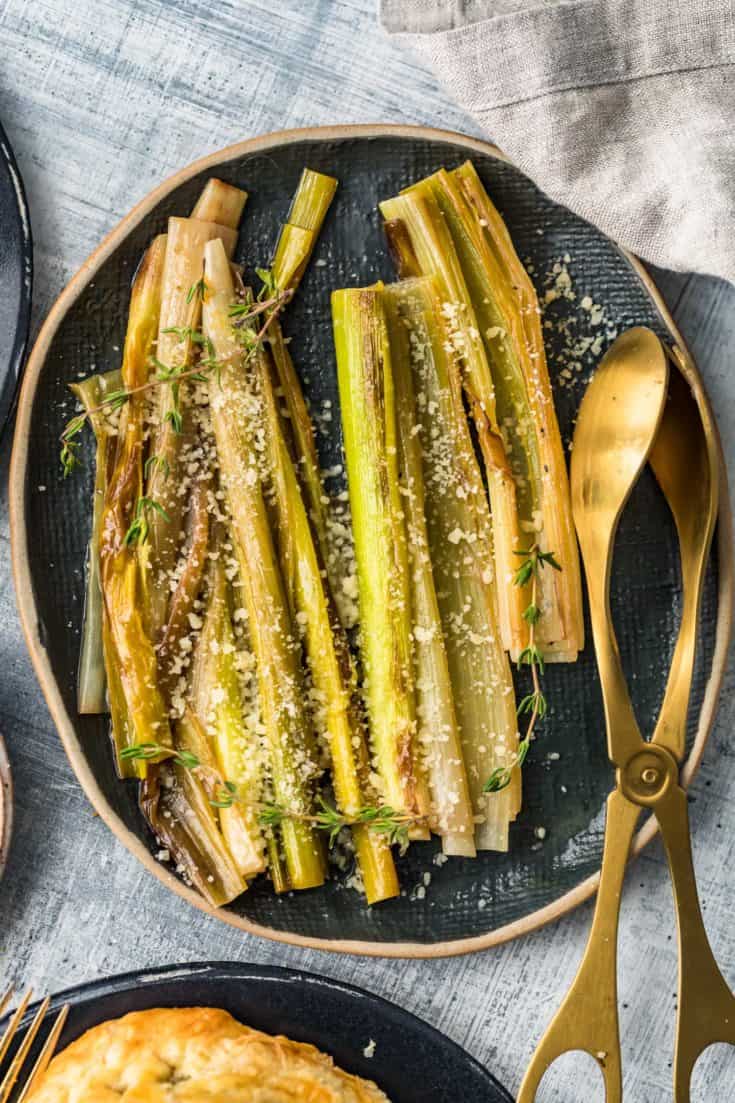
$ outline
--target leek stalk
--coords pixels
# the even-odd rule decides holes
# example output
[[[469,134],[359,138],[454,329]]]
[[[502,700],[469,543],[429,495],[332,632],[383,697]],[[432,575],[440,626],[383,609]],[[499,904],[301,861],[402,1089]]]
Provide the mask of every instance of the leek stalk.
[[[234,860],[242,876],[252,876],[265,868],[261,831],[258,822],[258,806],[261,795],[261,757],[257,734],[248,730],[244,721],[240,682],[236,662],[236,644],[231,621],[225,574],[221,559],[212,562],[207,612],[197,646],[192,683],[192,699],[194,711],[212,739],[218,768],[222,778],[236,786],[238,799],[229,806],[219,809],[220,828]]]
[[[95,436],[96,444],[92,523],[87,552],[86,584],[81,646],[77,685],[77,701],[79,714],[102,714],[108,711],[106,696],[106,679],[104,659],[103,608],[99,566],[99,546],[104,502],[115,444],[114,437],[110,436],[108,423],[101,413],[90,413],[89,417]],[[113,371],[105,374],[92,376],[78,384],[72,384],[70,388],[88,413],[100,405],[108,393],[119,389],[122,379],[120,371]]]
[[[552,553],[563,569],[545,572],[539,580],[540,617],[534,634],[545,661],[574,661],[584,641],[579,562],[572,520],[567,474],[545,358],[536,294],[500,218],[470,162],[451,173],[442,170],[413,186],[383,208],[392,219],[400,218],[410,241],[410,251],[401,239],[394,241],[394,250],[405,257],[404,267],[439,277],[452,341],[465,367],[464,379],[488,473],[501,626],[506,647],[517,660],[529,642],[529,625],[522,615],[529,601],[528,588],[511,585],[518,561],[513,554],[535,544]],[[466,323],[483,347],[484,357],[466,344]]]
[[[153,638],[158,640],[166,622],[168,611],[169,580],[178,558],[186,501],[179,491],[184,472],[182,457],[193,438],[192,411],[187,400],[187,383],[163,385],[158,390],[156,425],[151,448],[156,463],[150,467],[147,480],[146,497],[162,507],[151,514],[148,556],[149,568],[154,572],[150,588],[150,613]],[[201,317],[203,295],[196,290],[202,279],[204,246],[208,240],[221,239],[231,257],[238,234],[234,228],[192,218],[169,218],[156,359],[167,373],[175,375],[191,365],[197,344],[196,337]]]
[[[428,814],[430,802],[417,754],[416,707],[412,664],[409,572],[403,514],[398,481],[395,407],[389,345],[380,289],[343,289],[332,294],[332,310],[347,471],[357,565],[361,631],[360,643],[365,675],[365,695],[370,727],[371,749],[382,787],[381,798],[399,813],[421,819]],[[414,837],[427,837],[426,829],[414,831]]]
[[[109,684],[114,687],[116,704],[113,708],[113,739],[116,747],[118,768],[123,776],[146,776],[147,761],[121,759],[120,750],[135,743],[154,742],[165,746],[172,745],[167,709],[159,684],[157,658],[148,630],[145,593],[140,572],[139,547],[128,540],[130,525],[135,515],[143,480],[143,397],[134,393],[122,407],[116,461],[104,501],[99,556],[101,587],[104,603],[106,654]],[[122,366],[122,382],[128,391],[147,381],[151,353],[158,328],[166,238],[159,235],[148,249],[136,275],[132,290]],[[124,711],[119,699],[118,689],[125,701]]]
[[[185,561],[170,601],[168,617],[158,649],[158,660],[163,683],[169,692],[173,690],[177,676],[175,659],[180,649],[181,640],[189,633],[191,615],[202,586],[210,541],[210,519],[212,480],[208,472],[197,478],[192,492],[189,513],[189,538]]]
[[[216,178],[209,178],[200,196],[191,213],[191,218],[201,221],[215,223],[233,230],[238,228],[248,196],[245,191]]]
[[[404,321],[410,325],[410,350],[419,432],[423,455],[424,494],[427,535],[468,782],[477,825],[475,839],[478,849],[508,850],[508,825],[518,812],[520,800],[520,770],[514,770],[511,786],[501,794],[487,795],[482,788],[493,770],[514,760],[518,738],[513,682],[497,623],[493,573],[486,552],[491,524],[487,501],[464,410],[458,366],[446,347],[449,343],[438,287],[430,278],[407,281],[394,292],[401,304]]]
[[[289,212],[288,220],[282,228],[277,245],[271,270],[275,285],[280,290],[296,290],[308,263],[322,225],[337,188],[337,180],[331,177],[306,168],[303,172]]]
[[[278,412],[265,355],[257,358],[267,421],[281,560],[292,567],[285,572],[294,611],[305,619],[304,632],[306,650],[314,688],[319,697],[330,754],[337,808],[347,816],[353,816],[373,800],[368,780],[369,760],[357,697],[357,679],[352,656],[323,569],[330,557],[324,496],[312,423],[278,319],[274,319],[269,329],[271,355],[289,418],[285,425]],[[335,179],[306,169],[302,175],[286,224],[282,231],[272,267],[273,281],[279,290],[295,291],[302,277],[337,186]],[[385,840],[361,823],[351,829],[368,904],[397,895],[399,890],[394,863]]]
[[[269,750],[273,798],[287,811],[309,816],[312,810],[312,787],[317,771],[309,753],[309,727],[305,711],[298,636],[294,630],[270,530],[267,510],[260,483],[261,474],[254,437],[258,430],[258,406],[242,370],[246,353],[236,338],[229,314],[235,295],[231,272],[223,242],[214,240],[205,245],[205,282],[208,289],[204,304],[204,331],[212,342],[219,365],[219,380],[210,384],[210,408],[222,482],[229,505],[251,638],[256,656],[260,704]],[[287,815],[280,828],[289,880],[293,888],[306,888],[324,883],[324,861],[321,845],[312,826]]]
[[[330,563],[327,518],[320,470],[312,423],[299,381],[277,317],[269,327],[270,348],[289,417],[297,459],[297,469],[323,562],[328,567]],[[305,169],[293,200],[288,221],[282,229],[271,270],[275,286],[280,290],[294,292],[298,286],[308,263],[337,186],[334,178]]]
[[[436,176],[463,226],[468,269],[471,264],[477,289],[472,300],[486,300],[488,320],[502,331],[490,339],[490,326],[484,330],[494,376],[499,418],[507,430],[512,454],[520,465],[519,502],[525,547],[536,541],[543,551],[552,551],[562,571],[543,571],[537,581],[540,597],[541,616],[534,633],[546,661],[574,661],[585,643],[579,559],[571,509],[567,471],[546,360],[539,307],[535,289],[515,250],[505,224],[487,194],[473,165],[468,161],[448,176],[445,172]]]
[[[374,800],[368,783],[369,763],[363,728],[360,721],[355,672],[346,635],[338,617],[324,573],[302,497],[293,461],[284,438],[284,426],[280,416],[271,382],[267,357],[263,354],[253,357],[264,408],[264,421],[273,489],[279,556],[294,619],[301,622],[307,659],[318,704],[317,713],[329,746],[333,781],[338,810],[352,817]],[[351,831],[369,905],[396,895],[399,890],[394,863],[387,842],[364,824],[354,824]]]
[[[444,853],[475,857],[473,811],[470,798],[429,549],[425,512],[423,461],[412,376],[412,348],[425,339],[413,302],[414,293],[410,285],[402,283],[385,289],[384,295],[395,389],[398,431],[398,458],[410,556],[410,574],[419,743],[430,789],[434,829],[441,835]]]
[[[421,275],[435,277],[440,292],[448,339],[463,367],[463,380],[484,461],[492,510],[492,547],[498,580],[497,595],[499,619],[505,647],[514,654],[519,654],[527,629],[523,620],[524,594],[512,582],[517,563],[515,552],[524,546],[517,509],[516,486],[497,419],[494,388],[483,339],[463,271],[448,226],[428,181],[424,186],[415,185],[405,193],[380,204],[381,211],[392,226],[399,221],[406,232],[405,237],[392,232],[393,252],[404,256],[406,242],[410,241],[411,250],[399,274],[415,274],[417,265]]]
[[[153,764],[141,787],[141,807],[159,840],[171,853],[190,881],[212,906],[222,906],[242,894],[247,887],[223,838],[212,801],[216,800],[217,782],[213,772],[213,762],[206,734],[189,711],[175,725],[175,741],[177,750],[193,755],[202,766],[195,769],[171,761]]]

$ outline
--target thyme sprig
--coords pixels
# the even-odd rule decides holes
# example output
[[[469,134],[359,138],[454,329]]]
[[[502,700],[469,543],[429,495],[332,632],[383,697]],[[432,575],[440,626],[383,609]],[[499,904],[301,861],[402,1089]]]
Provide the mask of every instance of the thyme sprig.
[[[150,530],[149,515],[153,512],[157,512],[168,524],[171,518],[161,504],[150,497],[140,496],[137,500],[133,519],[124,537],[124,545],[129,546],[146,543]]]
[[[237,786],[232,782],[223,779],[217,770],[206,764],[193,752],[154,742],[143,742],[130,745],[120,752],[120,759],[135,761],[168,761],[202,776],[208,784],[208,788],[212,795],[209,802],[214,807],[227,808],[240,801]]]
[[[79,413],[69,420],[61,437],[62,444],[60,457],[64,478],[72,473],[80,464],[79,453],[80,443],[77,439],[88,419],[100,412],[112,412],[122,407],[128,401],[128,394],[123,388],[110,392],[102,403]]]
[[[197,298],[198,298],[205,302],[206,293],[208,289],[203,276],[191,286],[187,294],[186,302],[189,304]]]
[[[245,289],[243,301],[232,305],[229,311],[229,316],[232,320],[232,325],[238,338],[251,354],[262,345],[268,330],[283,308],[295,293],[293,289],[279,290],[269,269],[256,269],[257,274],[263,283],[257,300],[253,300],[251,291]],[[254,329],[252,325],[253,320],[264,315],[265,319],[259,329]]]
[[[505,789],[510,783],[514,769],[523,765],[527,756],[537,722],[547,714],[548,702],[541,688],[540,675],[544,674],[544,658],[536,642],[536,629],[541,613],[538,601],[538,583],[541,572],[547,565],[558,572],[562,569],[553,552],[542,552],[535,542],[530,548],[515,552],[524,558],[513,579],[513,584],[522,587],[531,584],[530,602],[522,614],[529,627],[528,645],[520,652],[517,667],[529,666],[532,682],[532,691],[521,699],[517,709],[518,715],[528,716],[526,731],[511,762],[494,770],[484,785],[484,792],[496,793]]]
[[[426,825],[426,817],[415,817],[397,811],[388,805],[372,805],[361,808],[353,815],[342,814],[320,794],[317,798],[318,810],[313,813],[303,813],[272,802],[260,805],[258,813],[259,825],[273,830],[288,820],[309,824],[328,835],[328,846],[333,847],[342,828],[363,824],[371,831],[384,837],[389,845],[398,845],[402,855],[409,845],[410,827]],[[215,771],[205,765],[193,752],[177,749],[153,742],[145,742],[129,746],[121,751],[121,758],[135,761],[168,760],[186,769],[214,776],[215,786],[209,802],[214,808],[226,809],[244,801],[235,782],[224,779]]]
[[[318,799],[319,811],[309,814],[288,810],[274,803],[264,805],[259,815],[259,822],[264,826],[272,828],[279,826],[288,819],[310,824],[320,831],[327,833],[329,847],[333,847],[342,828],[362,824],[375,833],[384,836],[389,845],[398,845],[402,855],[409,845],[409,831],[411,827],[424,824],[425,818],[412,816],[399,812],[388,805],[365,806],[352,815],[341,813],[320,795]]]
[[[79,437],[88,420],[98,413],[107,413],[121,408],[133,397],[166,385],[172,388],[174,400],[172,409],[165,416],[176,432],[182,432],[183,420],[179,399],[181,383],[187,380],[204,381],[210,373],[219,376],[220,364],[216,359],[211,341],[201,331],[188,327],[171,327],[163,332],[176,334],[181,341],[189,341],[200,349],[200,358],[195,365],[168,366],[151,356],[150,363],[152,370],[150,378],[144,383],[132,388],[121,389],[110,393],[101,403],[77,414],[68,421],[61,435],[60,461],[64,478],[70,475],[81,463]],[[275,292],[255,302],[251,300],[236,304],[231,311],[233,326],[239,329],[266,312],[266,320],[258,331],[244,330],[248,333],[247,346],[254,351],[262,342],[272,321],[291,297],[292,291]],[[275,287],[272,281],[268,286]]]
[[[155,759],[168,759],[187,769],[193,769],[201,766],[199,758],[189,751],[181,750],[176,750],[172,747],[154,742],[144,742],[131,745],[122,749],[120,755],[121,760],[142,761],[147,761]]]
[[[153,472],[160,471],[165,479],[170,474],[170,466],[168,460],[165,456],[153,454],[146,461],[144,467],[144,474],[147,479]]]
[[[237,785],[230,780],[224,780],[221,787],[216,792],[214,798],[209,801],[212,806],[224,809],[229,808],[240,801]]]

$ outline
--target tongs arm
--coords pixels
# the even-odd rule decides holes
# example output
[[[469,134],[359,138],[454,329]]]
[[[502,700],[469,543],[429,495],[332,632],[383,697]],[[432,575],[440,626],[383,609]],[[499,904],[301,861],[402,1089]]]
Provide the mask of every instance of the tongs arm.
[[[525,1075],[518,1097],[518,1103],[533,1103],[540,1083],[547,1069],[563,1054],[570,1051],[584,1051],[596,1060],[603,1076],[606,1103],[622,1103],[622,1079],[617,1000],[617,937],[620,905],[626,862],[640,809],[629,802],[617,788],[608,797],[603,860],[593,922],[584,956],[570,990],[539,1044]]]
[[[650,451],[652,468],[674,515],[681,549],[684,599],[681,624],[661,711],[650,744],[642,741],[626,685],[609,607],[609,586],[613,538],[624,500],[611,503],[599,489],[589,447],[577,481],[575,504],[586,522],[579,533],[587,574],[594,641],[605,706],[609,756],[616,767],[617,788],[609,798],[600,888],[587,950],[570,991],[536,1051],[521,1088],[518,1103],[532,1103],[545,1070],[564,1052],[581,1049],[596,1058],[604,1076],[607,1103],[621,1103],[622,1087],[617,1001],[617,939],[619,908],[626,859],[641,807],[652,810],[660,826],[673,883],[679,938],[679,993],[674,1079],[675,1103],[689,1103],[691,1074],[698,1057],[711,1043],[735,1041],[735,1000],[716,963],[703,924],[692,859],[687,797],[679,782],[679,764],[685,752],[686,715],[694,666],[699,601],[718,504],[718,455],[711,435],[703,431],[702,413],[690,391],[686,354],[677,348],[668,354],[681,371],[671,372],[666,409]],[[601,410],[601,392],[594,398]]]
[[[735,1044],[735,999],[717,964],[708,939],[700,907],[693,864],[687,796],[675,777],[655,803],[654,810],[664,842],[672,881],[677,920],[679,960],[678,1004],[674,1068],[674,1103],[690,1103],[690,1085],[693,1069],[699,1057],[711,1045],[717,1043]]]

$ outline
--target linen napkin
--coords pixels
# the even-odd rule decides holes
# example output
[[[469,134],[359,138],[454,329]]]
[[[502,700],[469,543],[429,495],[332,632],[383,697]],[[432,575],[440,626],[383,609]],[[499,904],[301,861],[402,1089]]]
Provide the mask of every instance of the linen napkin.
[[[493,141],[552,198],[575,211],[646,260],[663,267],[714,274],[735,281],[735,0],[380,0],[383,27],[431,67],[453,98],[476,118]]]

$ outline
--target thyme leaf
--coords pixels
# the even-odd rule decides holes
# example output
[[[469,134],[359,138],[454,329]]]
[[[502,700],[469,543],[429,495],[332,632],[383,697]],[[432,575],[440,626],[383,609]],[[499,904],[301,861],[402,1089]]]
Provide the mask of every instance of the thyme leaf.
[[[153,742],[142,742],[123,748],[120,752],[121,760],[144,761],[155,759],[167,759],[187,769],[192,769],[201,765],[197,756],[191,752],[184,750],[176,750],[169,746]]]
[[[170,466],[168,461],[165,456],[154,455],[148,457],[144,466],[144,473],[146,478],[155,471],[160,471],[166,479],[170,473]]]
[[[514,770],[522,765],[528,753],[537,722],[544,718],[548,709],[548,703],[542,691],[539,675],[544,673],[544,659],[536,641],[536,630],[541,614],[538,598],[538,580],[541,572],[547,565],[558,572],[562,569],[552,551],[542,552],[536,543],[529,548],[514,552],[523,559],[513,578],[513,584],[522,587],[531,583],[530,601],[522,615],[529,627],[528,645],[521,651],[517,661],[518,668],[529,667],[532,680],[532,691],[522,698],[517,708],[517,714],[529,717],[525,733],[518,746],[516,753],[510,762],[493,770],[483,787],[485,792],[492,793],[501,792],[510,784]]]
[[[142,496],[137,499],[133,519],[124,537],[124,545],[129,546],[146,543],[150,530],[149,515],[151,511],[158,513],[168,524],[171,518],[160,503],[148,497]]]
[[[203,302],[205,300],[205,296],[207,289],[203,276],[191,286],[188,292],[186,300],[187,304],[191,304],[191,302],[198,298]]]

